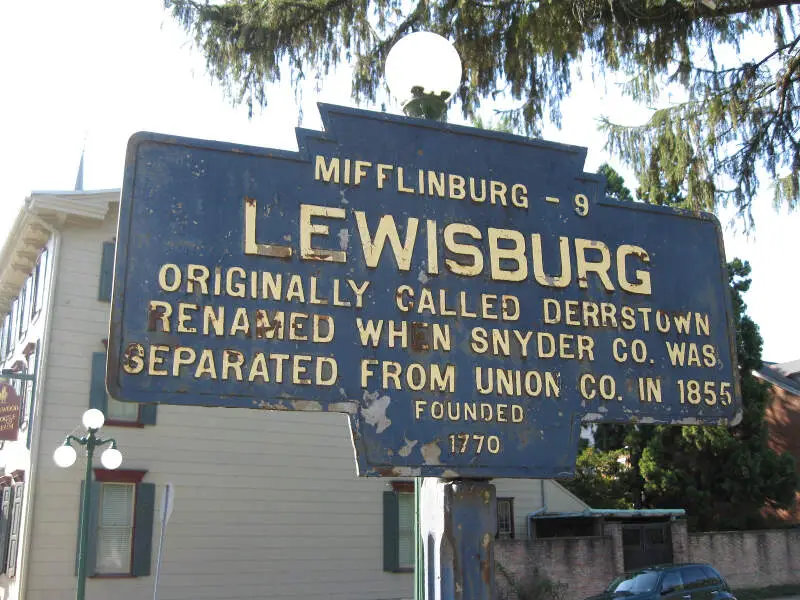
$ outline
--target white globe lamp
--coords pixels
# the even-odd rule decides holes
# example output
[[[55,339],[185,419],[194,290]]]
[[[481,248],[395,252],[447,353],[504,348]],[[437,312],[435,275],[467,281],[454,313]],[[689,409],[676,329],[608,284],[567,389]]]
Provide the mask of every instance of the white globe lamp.
[[[457,90],[460,84],[462,75],[462,64],[457,51],[447,39],[432,32],[415,32],[405,36],[395,43],[389,52],[385,65],[386,80],[392,95],[402,103],[404,112],[409,116],[445,120],[447,101]]]
[[[83,414],[82,419],[83,425],[89,430],[98,430],[103,426],[105,418],[101,410],[95,409],[89,409]]]
[[[76,450],[71,445],[61,445],[55,451],[53,457],[56,465],[62,468],[67,468],[71,466],[75,463],[77,456]]]
[[[117,469],[121,465],[123,458],[121,452],[113,447],[105,450],[101,456],[101,463],[106,469],[113,470]]]

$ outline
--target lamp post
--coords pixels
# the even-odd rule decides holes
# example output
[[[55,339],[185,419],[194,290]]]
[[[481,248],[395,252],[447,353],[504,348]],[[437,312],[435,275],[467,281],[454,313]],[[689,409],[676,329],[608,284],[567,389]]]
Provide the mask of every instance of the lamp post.
[[[494,596],[494,554],[493,541],[496,528],[496,488],[486,480],[421,478],[415,478],[415,600],[433,600],[459,598],[466,600],[491,600]],[[400,39],[389,52],[385,66],[386,79],[391,92],[401,103],[406,116],[446,122],[447,103],[460,85],[462,74],[462,65],[457,52],[448,40],[432,32],[415,32]]]
[[[80,520],[78,559],[78,577],[76,595],[76,600],[85,600],[85,593],[87,556],[87,551],[89,532],[89,512],[90,506],[93,459],[95,449],[110,444],[101,456],[101,462],[104,467],[111,470],[117,469],[122,464],[122,453],[116,448],[117,444],[114,439],[101,439],[96,434],[103,425],[105,420],[103,413],[97,409],[89,409],[83,414],[82,421],[87,433],[82,437],[68,435],[61,446],[56,449],[53,456],[55,463],[62,468],[67,468],[74,464],[78,454],[71,443],[75,443],[86,448],[86,461]]]

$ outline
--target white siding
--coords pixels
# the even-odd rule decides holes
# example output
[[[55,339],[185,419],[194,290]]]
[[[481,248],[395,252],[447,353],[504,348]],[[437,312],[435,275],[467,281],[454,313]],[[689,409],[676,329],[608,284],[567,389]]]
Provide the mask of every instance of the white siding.
[[[148,470],[145,481],[157,484],[157,502],[167,481],[175,484],[176,505],[169,526],[159,594],[161,600],[242,599],[283,599],[368,600],[412,597],[412,575],[385,573],[382,569],[382,493],[390,483],[383,479],[358,479],[345,415],[279,412],[160,406],[157,425],[144,428],[106,428],[102,435],[116,438],[124,457],[123,468]],[[51,454],[67,433],[75,431],[89,402],[91,353],[104,350],[101,340],[108,335],[109,304],[97,301],[101,244],[116,235],[113,217],[101,226],[65,226],[57,277],[53,331],[48,356],[46,392],[31,550],[28,560],[28,587],[26,600],[72,600],[75,586],[74,563],[82,467],[80,460],[71,469],[58,469],[52,462]],[[88,582],[87,598],[129,600],[151,597],[153,576],[127,579],[93,579]],[[542,507],[540,482],[501,480],[497,482],[498,496],[514,496],[517,536],[525,535],[525,515]],[[548,482],[545,495],[551,494],[548,509],[574,510],[575,500],[553,492],[558,487]],[[156,518],[153,548],[154,567],[159,532]]]
[[[36,398],[32,397],[25,409],[31,417],[20,429],[17,441],[7,441],[2,444],[2,457],[3,465],[0,469],[0,475],[13,473],[17,471],[24,473],[26,478],[30,475],[32,457],[27,445],[29,428],[42,416],[34,412],[31,404],[35,404]],[[5,600],[18,597],[20,567],[25,559],[22,554],[24,545],[23,541],[28,534],[24,517],[31,504],[30,484],[26,481],[21,509],[21,513],[16,576],[11,578],[4,574],[0,576],[0,599]],[[0,367],[8,367],[25,358],[21,351],[30,343],[41,343],[44,332],[45,316],[45,307],[28,322],[26,333],[23,338],[13,337],[13,352],[5,362],[0,356]],[[48,272],[52,267],[52,245],[48,243],[47,246],[49,254],[46,265]],[[49,278],[45,277],[44,299],[49,291],[47,284]],[[42,361],[42,351],[40,346],[37,373]],[[35,383],[38,388],[41,384],[41,380]],[[0,314],[0,323],[5,315]],[[32,386],[33,382],[28,382],[26,386]]]
[[[589,507],[556,482],[551,480],[501,479],[495,481],[497,497],[514,497],[514,521],[515,539],[527,539],[527,523],[526,518],[528,514],[544,509],[548,512],[566,512],[581,511]]]
[[[163,600],[218,598],[234,599],[265,598],[386,599],[412,596],[412,580],[409,574],[391,574],[382,571],[382,497],[387,481],[357,479],[346,416],[337,414],[294,413],[160,406],[157,425],[144,428],[105,428],[102,435],[115,438],[124,456],[123,468],[148,470],[145,481],[158,484],[157,501],[166,482],[175,484],[176,503],[169,527],[159,595]],[[111,218],[102,227],[66,226],[63,233],[48,370],[33,536],[28,573],[27,600],[63,600],[74,598],[74,561],[82,468],[80,461],[70,469],[58,469],[52,462],[52,450],[78,425],[89,400],[91,354],[103,350],[102,339],[107,337],[109,304],[97,301],[101,245],[116,234]],[[152,594],[153,577],[125,579],[90,579],[86,590],[89,598],[141,599]],[[157,548],[158,523],[154,532],[153,565]]]

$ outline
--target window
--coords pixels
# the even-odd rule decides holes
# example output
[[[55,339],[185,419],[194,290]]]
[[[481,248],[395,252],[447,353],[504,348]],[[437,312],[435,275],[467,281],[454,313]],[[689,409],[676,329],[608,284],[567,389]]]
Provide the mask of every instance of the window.
[[[11,354],[13,347],[13,304],[12,309],[6,317],[5,319],[4,332],[4,349],[3,358],[7,357]]]
[[[3,321],[2,327],[0,329],[0,362],[6,357],[7,353],[8,343],[8,339],[10,331],[10,315],[6,315]]]
[[[32,309],[32,316],[35,317],[39,314],[44,304],[45,279],[46,275],[48,254],[46,248],[41,253],[34,271],[33,276]]]
[[[14,483],[7,483],[2,489],[2,502],[0,510],[0,573],[5,573],[10,577],[16,576],[17,558],[19,547],[19,534],[22,515],[21,512],[24,488],[24,481],[19,481]]]
[[[711,585],[719,585],[723,583],[722,577],[711,567],[707,565],[703,565],[702,567],[709,579]]]
[[[678,591],[682,589],[683,585],[680,573],[678,570],[667,572],[663,578],[660,590],[662,593],[667,592]]]
[[[106,426],[133,426],[156,425],[157,405],[122,402],[108,396],[105,383],[106,367],[106,352],[93,353],[91,371],[90,408],[96,408],[102,411],[106,417]]]
[[[22,516],[22,505],[24,486],[24,482],[19,482],[12,485],[11,514],[9,532],[8,551],[6,561],[6,574],[10,577],[14,577],[16,573],[18,551],[19,549],[19,535]]]
[[[105,413],[108,421],[114,422],[139,423],[140,406],[136,403],[124,402],[119,401],[107,395],[106,402],[107,409]]]
[[[112,291],[114,262],[115,242],[103,242],[100,269],[100,274],[98,294],[98,300],[110,303]]]
[[[6,483],[2,488],[2,503],[0,513],[0,572],[5,572],[6,560],[8,553],[9,529],[11,515],[12,501],[12,494],[13,490],[12,486]]]
[[[644,570],[642,571],[621,576],[615,579],[609,586],[606,591],[609,592],[618,592],[614,596],[630,595],[649,592],[654,590],[658,582],[659,577],[659,573],[655,571]],[[622,592],[629,592],[623,595]]]
[[[27,330],[28,320],[27,316],[28,314],[28,299],[30,284],[30,276],[25,282],[19,296],[18,313],[17,335],[20,340],[23,339]]]
[[[19,307],[19,299],[17,298],[12,302],[10,316],[8,345],[6,349],[7,356],[13,352],[14,343],[17,337],[16,332],[18,331]]]
[[[383,497],[384,519],[384,570],[395,572],[411,571],[414,567],[415,557],[414,531],[415,527],[414,516],[414,495],[412,482],[392,482],[393,491],[385,491]]]
[[[91,482],[89,517],[89,540],[87,546],[87,575],[96,577],[109,576],[145,576],[150,574],[155,498],[155,484],[141,482],[147,472],[134,470],[109,471],[104,469],[95,469],[95,481]]]
[[[128,483],[104,483],[101,488],[100,495],[99,520],[97,531],[97,549],[96,574],[111,574],[128,573],[130,564],[133,536],[133,524],[135,489],[135,485]]]
[[[688,589],[695,589],[705,587],[710,585],[708,576],[701,566],[689,566],[681,569],[681,574],[685,588]]]
[[[497,528],[496,537],[500,539],[514,539],[514,525],[513,498],[497,498]]]

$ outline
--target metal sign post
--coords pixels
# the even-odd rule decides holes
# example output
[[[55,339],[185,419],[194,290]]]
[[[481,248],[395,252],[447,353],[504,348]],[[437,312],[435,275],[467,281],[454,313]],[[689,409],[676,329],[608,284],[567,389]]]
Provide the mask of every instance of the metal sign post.
[[[173,483],[167,483],[163,491],[160,514],[160,533],[154,581],[153,600],[157,600],[158,596],[158,587],[161,569],[163,561],[163,556],[165,545],[167,524],[174,509],[175,493]]]
[[[492,600],[495,596],[494,541],[496,529],[496,501],[495,486],[484,480],[447,480],[427,477],[423,479],[421,490],[421,521],[420,528],[423,534],[425,595],[425,600]]]
[[[129,143],[120,211],[107,376],[110,394],[124,401],[264,409],[332,411],[348,413],[359,476],[424,477],[422,541],[429,598],[490,598],[493,584],[494,491],[486,479],[570,477],[574,470],[581,422],[732,423],[740,412],[730,300],[719,224],[713,216],[605,198],[603,177],[582,172],[586,150],[512,135],[321,104],[325,133],[298,129],[298,153],[151,134],[136,134]],[[464,511],[481,517],[463,520]]]

